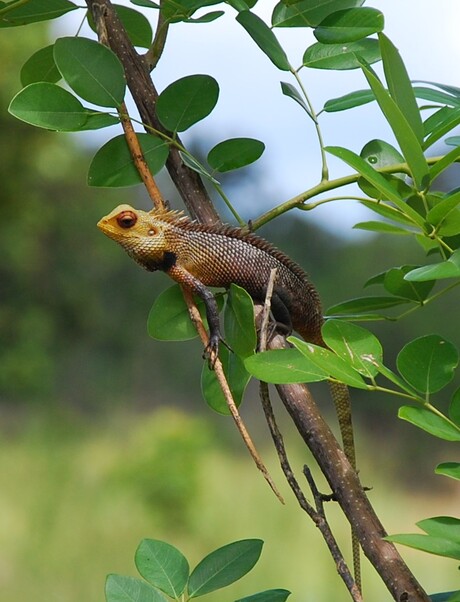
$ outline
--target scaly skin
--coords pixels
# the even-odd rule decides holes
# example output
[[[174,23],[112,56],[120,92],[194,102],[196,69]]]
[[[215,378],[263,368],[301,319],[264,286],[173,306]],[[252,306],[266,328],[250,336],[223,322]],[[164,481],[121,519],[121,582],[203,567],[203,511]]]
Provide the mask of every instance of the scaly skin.
[[[178,283],[187,287],[200,297],[205,303],[210,333],[209,343],[206,349],[212,363],[217,356],[218,346],[221,339],[217,306],[213,295],[207,286],[228,288],[232,282],[244,288],[256,302],[264,302],[271,269],[278,268],[272,298],[272,313],[277,322],[285,326],[289,333],[293,328],[308,342],[325,346],[321,333],[321,327],[323,322],[320,299],[315,289],[302,269],[288,257],[266,241],[252,234],[245,234],[238,229],[226,226],[206,226],[192,221],[180,212],[153,210],[149,212],[134,209],[128,205],[120,205],[98,223],[98,227],[109,237],[119,243],[134,260],[149,271],[162,270]],[[352,466],[356,467],[349,395],[347,386],[331,382],[331,390],[339,421],[345,453]]]

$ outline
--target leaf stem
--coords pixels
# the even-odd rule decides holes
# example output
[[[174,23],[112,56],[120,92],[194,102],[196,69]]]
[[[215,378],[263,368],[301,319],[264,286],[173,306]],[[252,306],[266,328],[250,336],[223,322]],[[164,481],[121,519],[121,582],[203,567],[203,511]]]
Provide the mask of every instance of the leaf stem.
[[[310,112],[310,116],[312,117],[314,124],[320,148],[322,165],[321,174],[321,183],[329,180],[329,170],[328,168],[324,142],[320,126],[319,125],[318,116],[314,108],[305,88],[297,70],[292,69],[292,72],[299,86],[304,97]]]
[[[244,221],[233,206],[226,194],[224,192],[220,183],[219,183],[212,177],[211,182],[216,191],[217,191],[232,214],[238,223],[241,228],[246,228],[247,226],[246,222]],[[196,158],[194,157],[194,158],[196,162]]]
[[[439,410],[437,408],[427,401],[424,403],[424,407],[437,416],[443,420],[458,431],[460,432],[460,426],[456,424],[456,423],[452,421]]]

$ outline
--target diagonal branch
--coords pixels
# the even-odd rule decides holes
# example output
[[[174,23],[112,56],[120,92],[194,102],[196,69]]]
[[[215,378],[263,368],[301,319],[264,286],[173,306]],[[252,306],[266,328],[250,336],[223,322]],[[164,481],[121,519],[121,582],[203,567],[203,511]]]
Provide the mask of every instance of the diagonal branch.
[[[104,28],[107,33],[107,44],[118,57],[123,66],[128,86],[138,110],[142,121],[147,132],[152,128],[165,134],[170,135],[159,122],[155,113],[155,105],[158,94],[151,79],[147,61],[135,51],[117,14],[109,0],[86,0],[86,4],[91,12],[98,31]],[[213,224],[219,221],[219,217],[212,204],[199,174],[185,166],[176,147],[171,147],[166,165],[169,173],[185,204],[192,218],[197,219],[203,223]],[[179,139],[176,135],[176,140],[180,143]]]

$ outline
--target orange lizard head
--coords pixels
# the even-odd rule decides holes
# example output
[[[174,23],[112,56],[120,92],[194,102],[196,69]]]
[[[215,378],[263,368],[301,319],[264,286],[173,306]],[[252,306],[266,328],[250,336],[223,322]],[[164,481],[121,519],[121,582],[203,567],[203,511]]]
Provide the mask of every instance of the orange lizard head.
[[[165,223],[160,218],[161,213],[156,211],[148,212],[135,209],[129,205],[123,204],[117,207],[110,213],[99,221],[97,225],[102,232],[122,246],[128,254],[145,268],[149,270],[161,269],[168,247],[165,236]]]

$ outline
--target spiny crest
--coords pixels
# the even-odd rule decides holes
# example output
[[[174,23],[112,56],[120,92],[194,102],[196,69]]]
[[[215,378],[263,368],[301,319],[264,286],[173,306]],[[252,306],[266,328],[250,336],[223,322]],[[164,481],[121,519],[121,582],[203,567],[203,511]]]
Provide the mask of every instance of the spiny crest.
[[[149,213],[161,221],[181,228],[188,231],[197,232],[204,232],[241,240],[252,246],[268,253],[291,271],[302,281],[308,281],[308,277],[302,268],[288,256],[266,240],[252,233],[246,233],[240,228],[224,224],[208,225],[202,224],[186,216],[183,211],[173,210],[154,210]]]

